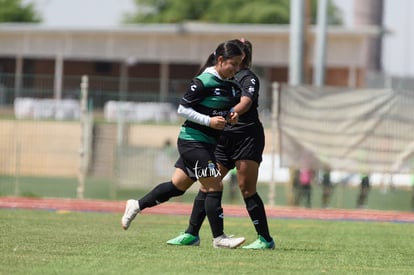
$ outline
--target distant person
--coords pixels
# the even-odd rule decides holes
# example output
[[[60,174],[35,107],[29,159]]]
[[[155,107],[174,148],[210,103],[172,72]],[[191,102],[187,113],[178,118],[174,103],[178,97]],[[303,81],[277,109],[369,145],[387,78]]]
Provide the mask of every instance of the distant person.
[[[295,206],[299,206],[300,194],[301,190],[300,181],[300,170],[296,168],[292,168],[291,176],[292,176],[292,199],[292,205]]]
[[[411,206],[411,210],[414,211],[414,175],[412,175],[411,178],[412,191]]]
[[[322,177],[321,181],[322,185],[322,206],[323,208],[327,208],[329,205],[331,195],[333,187],[332,184],[330,175],[331,173],[332,172],[328,169],[324,169],[322,172]]]
[[[311,195],[312,187],[311,185],[314,174],[312,170],[310,169],[300,169],[299,174],[299,189],[300,187],[299,196],[299,205],[302,199],[306,200],[304,204],[306,208],[311,208]]]
[[[237,170],[235,166],[234,168],[229,171],[230,177],[229,183],[230,185],[229,192],[229,196],[230,202],[234,202],[238,187]]]
[[[369,175],[367,174],[361,174],[360,179],[360,192],[357,201],[357,205],[356,207],[360,209],[368,207],[367,206],[367,201],[368,195],[370,188],[370,182]]]
[[[167,201],[171,198],[183,195],[187,189],[191,187],[195,181],[199,181],[202,187],[206,190],[204,202],[204,207],[213,237],[213,248],[236,248],[246,241],[244,237],[235,238],[224,234],[224,227],[222,201],[223,187],[214,152],[219,138],[227,124],[235,124],[238,120],[238,113],[232,108],[239,102],[239,86],[230,80],[238,70],[244,55],[243,51],[237,44],[228,41],[218,45],[215,51],[210,54],[204,65],[203,73],[193,78],[180,102],[178,113],[186,119],[181,127],[177,142],[179,157],[175,165],[175,170],[169,181],[157,185],[148,193],[139,199],[131,199],[127,201],[124,214],[121,219],[121,224],[124,230],[128,229],[131,223],[140,212],[147,208],[156,206]]]

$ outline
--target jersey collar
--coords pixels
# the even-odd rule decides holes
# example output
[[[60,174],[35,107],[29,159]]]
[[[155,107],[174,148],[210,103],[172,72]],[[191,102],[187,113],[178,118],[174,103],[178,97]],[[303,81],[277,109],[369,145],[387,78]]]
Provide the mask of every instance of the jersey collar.
[[[218,73],[214,66],[210,67],[207,67],[204,71],[204,73],[209,73],[213,75],[222,80],[223,80],[221,76]]]

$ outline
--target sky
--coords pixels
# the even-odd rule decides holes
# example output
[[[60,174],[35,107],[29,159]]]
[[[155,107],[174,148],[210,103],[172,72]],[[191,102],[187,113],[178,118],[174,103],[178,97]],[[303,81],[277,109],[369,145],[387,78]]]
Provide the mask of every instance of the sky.
[[[135,11],[136,7],[133,0],[23,0],[26,2],[34,2],[43,19],[43,25],[48,26],[77,27],[102,27],[119,26],[125,13]],[[386,73],[395,76],[414,76],[414,53],[411,49],[414,45],[414,26],[414,5],[414,0],[384,0],[384,26],[393,32],[385,37],[383,44],[383,68]],[[343,11],[345,26],[353,28],[353,17],[354,1],[362,1],[360,0],[333,0],[336,5]]]

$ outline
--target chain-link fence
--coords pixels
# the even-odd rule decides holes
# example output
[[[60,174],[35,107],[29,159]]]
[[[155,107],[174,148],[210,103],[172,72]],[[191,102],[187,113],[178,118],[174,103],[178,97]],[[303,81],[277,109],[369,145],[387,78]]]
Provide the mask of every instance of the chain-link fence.
[[[126,112],[127,108],[143,111],[147,114],[158,113],[157,106],[164,110],[167,103],[175,107],[186,84],[177,82],[171,83],[172,90],[178,93],[167,102],[158,102],[158,93],[153,91],[149,97],[145,92],[128,93],[126,102],[133,105],[123,105],[112,79],[99,81],[92,77],[88,83],[88,109],[89,119],[81,121],[81,79],[68,77],[64,81],[73,81],[73,89],[65,90],[63,99],[58,101],[53,99],[50,77],[33,77],[31,91],[27,86],[18,93],[39,101],[22,106],[28,110],[30,106],[37,106],[37,111],[29,111],[27,116],[19,117],[16,110],[16,94],[12,88],[14,81],[12,76],[1,75],[3,101],[0,107],[2,118],[0,122],[0,193],[22,195],[19,186],[25,182],[46,182],[53,177],[54,187],[64,188],[59,182],[70,182],[76,196],[83,192],[85,197],[91,197],[102,188],[109,190],[111,198],[116,198],[116,194],[125,189],[148,189],[160,182],[169,180],[177,155],[175,144],[181,119],[171,120],[172,114],[165,115],[166,119],[158,119],[153,115],[143,121],[130,119],[139,113]],[[266,147],[264,157],[258,179],[270,184],[269,201],[275,200],[273,185],[289,181],[288,167],[300,164],[299,153],[291,152],[292,148],[306,148],[306,152],[312,152],[316,163],[325,162],[332,152],[347,152],[364,145],[363,149],[376,150],[375,154],[383,157],[386,152],[380,144],[399,144],[399,152],[389,147],[387,152],[394,155],[400,154],[402,160],[406,160],[401,171],[397,169],[385,171],[397,173],[402,172],[406,173],[410,170],[412,151],[410,146],[412,130],[410,103],[412,99],[410,92],[396,94],[382,90],[366,90],[358,94],[358,90],[343,89],[343,92],[332,93],[331,88],[306,89],[308,87],[289,87],[280,93],[275,87],[274,94],[267,98],[269,106],[274,106],[273,113],[267,108],[261,109],[261,117],[266,127]],[[347,143],[339,141],[337,150],[328,144],[335,140],[326,136],[329,132],[340,137],[340,132],[332,130],[340,126],[339,120],[346,124],[347,115],[358,114],[354,122],[360,124],[364,121],[371,121],[371,126],[379,125],[370,115],[378,114],[375,120],[385,122],[388,115],[390,119],[401,118],[397,129],[387,122],[378,136],[374,136],[374,141],[366,143],[352,143],[352,147],[346,148]],[[33,116],[36,112],[54,114],[69,106],[56,104],[68,99],[76,101],[79,106],[73,109],[80,116]],[[112,120],[108,120],[105,115],[105,104],[113,100],[115,104]],[[368,131],[366,127],[362,127],[365,140],[378,132]],[[330,100],[336,107],[324,108],[324,100]],[[336,156],[332,164],[345,163],[341,156]],[[372,107],[375,102],[382,106],[381,113],[375,113],[380,109]],[[82,181],[86,182],[86,189],[79,191],[79,185]],[[318,132],[326,135],[323,139],[317,138]],[[137,84],[154,80],[137,80]],[[97,107],[96,102],[101,102],[102,109]],[[96,184],[96,190],[87,189]],[[401,99],[402,94],[407,96],[407,100]],[[395,107],[398,102],[404,108]],[[358,108],[353,108],[350,99]],[[393,134],[398,134],[398,140],[394,138]],[[338,114],[343,109],[347,112]],[[338,120],[330,122],[334,117]],[[369,156],[365,153],[364,160]],[[288,177],[280,178],[282,174]],[[401,145],[405,141],[407,146]],[[69,98],[69,94],[75,95]]]

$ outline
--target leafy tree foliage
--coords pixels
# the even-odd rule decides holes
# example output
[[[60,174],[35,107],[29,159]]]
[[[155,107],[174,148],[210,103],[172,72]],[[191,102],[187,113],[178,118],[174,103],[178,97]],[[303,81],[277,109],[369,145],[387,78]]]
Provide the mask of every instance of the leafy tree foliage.
[[[14,22],[18,23],[27,22],[27,23],[31,22],[36,23],[41,21],[41,17],[36,11],[33,3],[28,3],[24,4],[21,0],[0,0],[0,22]]]
[[[215,23],[278,24],[289,24],[290,10],[290,0],[194,0],[135,0],[135,2],[138,12],[126,15],[125,20],[126,23],[179,23],[185,21],[194,21]],[[331,0],[328,3],[329,24],[339,24],[342,22],[340,13]],[[316,21],[317,0],[311,0],[311,12],[312,24]]]

